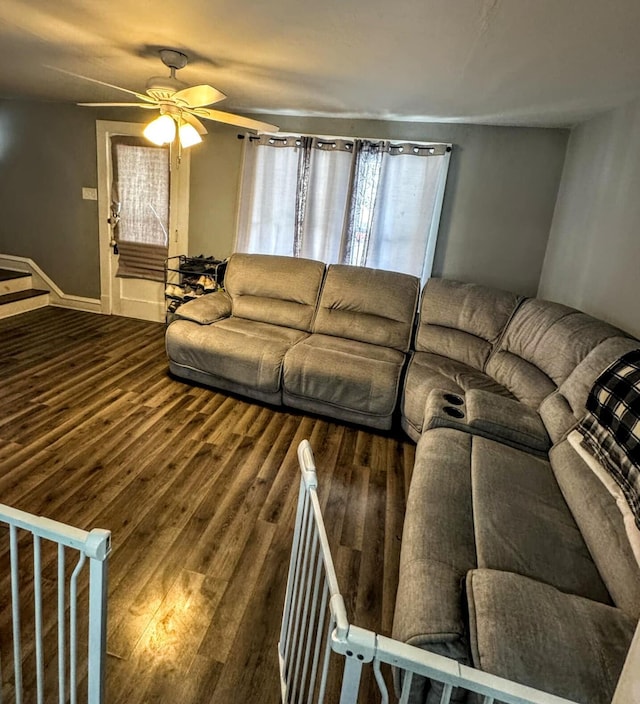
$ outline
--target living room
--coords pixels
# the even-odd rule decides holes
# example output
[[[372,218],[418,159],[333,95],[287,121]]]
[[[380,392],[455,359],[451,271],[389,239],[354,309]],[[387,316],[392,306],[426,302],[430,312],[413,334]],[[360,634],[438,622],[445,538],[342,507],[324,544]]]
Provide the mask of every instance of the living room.
[[[638,111],[634,81],[628,77],[634,45],[620,38],[633,23],[635,7],[629,2],[608,15],[594,2],[588,31],[572,45],[558,48],[554,68],[565,58],[575,64],[575,86],[563,85],[564,94],[544,107],[533,105],[533,117],[520,119],[496,103],[494,120],[469,113],[468,119],[443,116],[445,122],[413,118],[409,121],[351,116],[344,118],[265,113],[261,117],[278,125],[282,132],[441,141],[454,143],[434,264],[434,274],[498,286],[528,295],[536,293],[586,310],[637,334],[640,326],[633,304],[637,244],[633,232],[637,217],[632,185],[637,177],[633,155],[638,136],[635,127]],[[140,112],[90,110],[49,99],[45,102],[21,97],[13,77],[0,106],[3,130],[0,253],[33,258],[66,293],[99,299],[98,248],[96,229],[97,204],[77,197],[83,186],[97,187],[95,118],[142,121]],[[235,128],[210,122],[211,135],[193,151],[189,216],[189,253],[227,257],[233,249],[242,147]],[[520,75],[486,78],[485,92],[522,89]],[[63,76],[65,86],[81,100],[92,85]],[[535,36],[526,68],[533,80],[538,74]],[[515,18],[510,42],[534,32]],[[47,84],[58,78],[52,70],[38,67],[38,81]],[[147,59],[138,72],[158,71],[161,67],[157,60]],[[545,11],[541,8],[535,18],[546,27]],[[590,58],[590,41],[598,45],[598,55]],[[18,69],[5,61],[7,78]],[[615,209],[610,209],[608,193],[615,194]],[[535,93],[548,77],[540,73]],[[603,25],[609,33],[609,45],[602,33]],[[510,103],[525,100],[517,94]],[[569,117],[556,116],[562,108]],[[607,68],[606,61],[621,63]],[[109,78],[103,69],[98,78]]]
[[[551,2],[515,9],[490,1],[469,4],[462,19],[442,4],[367,7],[365,28],[359,24],[355,5],[331,7],[338,48],[372,32],[371,46],[395,26],[396,38],[362,55],[359,78],[347,83],[318,69],[333,50],[320,29],[296,35],[301,20],[286,24],[301,8],[287,6],[211,8],[212,26],[197,28],[172,7],[163,8],[174,24],[134,34],[129,25],[94,17],[95,25],[82,34],[71,3],[50,10],[15,1],[0,11],[6,24],[0,105],[0,265],[31,259],[82,311],[102,310],[97,201],[81,199],[83,188],[97,189],[96,120],[142,123],[148,117],[144,110],[78,107],[75,102],[122,99],[121,93],[57,74],[44,63],[138,90],[161,64],[141,47],[182,46],[196,57],[184,74],[189,83],[210,83],[228,92],[230,109],[277,125],[282,133],[452,143],[432,276],[494,287],[571,306],[638,337],[640,329],[637,295],[640,212],[635,191],[640,179],[640,86],[634,73],[639,51],[635,35],[639,11],[635,3],[578,3],[561,9]],[[328,503],[357,505],[356,518],[341,518],[343,571],[363,579],[352,599],[361,617],[371,597],[383,629],[390,631],[394,585],[372,588],[375,564],[363,548],[365,527],[376,521],[365,509],[368,495],[376,511],[403,501],[405,466],[413,463],[414,445],[405,436],[380,434],[294,413],[281,415],[254,404],[200,387],[185,387],[175,379],[167,381],[162,339],[148,325],[118,320],[93,324],[62,318],[39,320],[42,330],[18,330],[18,320],[4,322],[7,397],[3,404],[3,456],[16,502],[26,509],[43,511],[60,476],[37,474],[21,489],[12,453],[31,453],[30,471],[45,457],[59,468],[81,456],[83,472],[103,462],[123,465],[129,458],[87,444],[92,431],[102,444],[119,409],[136,420],[130,461],[145,461],[145,435],[158,419],[154,444],[167,451],[167,466],[205,465],[200,452],[214,447],[222,479],[233,487],[227,513],[218,514],[208,548],[222,546],[245,566],[238,574],[224,559],[203,571],[222,569],[220,580],[205,597],[208,620],[183,670],[201,683],[195,701],[208,701],[207,686],[223,700],[237,684],[243,655],[231,655],[235,635],[246,648],[251,629],[222,586],[228,575],[235,586],[249,573],[252,585],[263,578],[250,565],[285,558],[286,542],[277,517],[290,524],[292,458],[286,444],[308,432],[335,481]],[[227,257],[233,253],[245,140],[239,127],[207,121],[208,133],[191,154],[188,254]],[[231,506],[244,489],[261,486],[267,480],[275,482],[257,521],[264,531],[250,554],[234,553],[229,545],[249,540]],[[152,651],[117,621],[115,657],[144,657]],[[165,701],[159,666],[146,672],[136,696],[145,701]],[[405,24],[427,25],[434,48],[425,56],[415,35],[403,61]],[[377,538],[388,558],[402,523],[401,508]],[[231,464],[269,459],[260,477],[233,478]],[[71,426],[53,438],[45,408],[54,408]],[[173,413],[197,445],[164,442],[176,428]],[[218,641],[227,643],[212,670],[202,650]],[[127,690],[131,669],[123,669],[116,684],[121,700],[135,701]],[[150,512],[162,511],[161,476],[149,475],[159,498]],[[140,608],[123,587],[119,599],[125,610]],[[45,48],[58,47],[38,54],[32,65],[22,62],[33,46]],[[69,486],[50,500],[57,507],[74,494]],[[197,583],[197,563],[207,558],[193,555],[187,573]],[[43,338],[67,354],[68,369]],[[278,35],[289,38],[280,44],[287,57],[277,61]],[[212,496],[223,502],[222,485],[214,485]],[[148,565],[139,577],[145,584],[154,570]],[[260,87],[262,103],[251,95],[251,86]],[[278,460],[289,466],[283,475],[273,465]],[[92,424],[82,413],[87,409],[98,416]],[[126,560],[133,562],[136,548],[131,543]],[[134,8],[142,27],[145,8]],[[65,435],[77,421],[78,437]],[[250,687],[260,688],[261,675],[254,676]],[[452,46],[465,56],[454,62]],[[66,403],[73,403],[71,415],[63,416]],[[121,520],[114,506],[106,516]],[[115,393],[122,381],[125,398]],[[142,488],[131,500],[142,501]]]

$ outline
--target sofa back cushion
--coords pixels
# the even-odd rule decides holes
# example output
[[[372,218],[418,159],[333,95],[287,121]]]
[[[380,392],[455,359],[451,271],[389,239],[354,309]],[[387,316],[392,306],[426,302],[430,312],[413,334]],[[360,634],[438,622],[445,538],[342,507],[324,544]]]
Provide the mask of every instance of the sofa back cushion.
[[[509,323],[499,344],[487,363],[486,372],[524,403],[537,408],[545,397],[563,383],[575,368],[588,354],[595,347],[606,339],[624,335],[621,331],[606,323],[563,305],[538,299],[529,299],[521,305]]]
[[[327,270],[313,330],[316,333],[335,336],[395,349],[406,353],[409,347],[419,292],[419,279],[406,274],[369,268],[343,265],[330,265]]]
[[[596,379],[609,365],[629,351],[640,348],[640,341],[627,337],[612,337],[597,345],[575,368],[563,383],[559,386],[558,390],[543,400],[538,410],[553,442],[559,441],[586,414],[586,402],[588,394]]]
[[[627,337],[614,337],[608,339],[593,349],[559,387],[559,391],[565,396],[577,419],[581,419],[586,412],[586,404],[589,393],[600,374],[614,362],[627,353],[640,348],[640,341]]]
[[[416,339],[416,350],[438,354],[469,365],[479,370],[483,369],[493,347],[522,298],[516,294],[476,284],[464,283],[445,279],[431,278],[424,288],[420,310],[420,316]]]
[[[273,324],[310,332],[326,265],[321,262],[293,257],[236,253],[230,257],[225,277],[225,287],[232,300],[232,316]]]

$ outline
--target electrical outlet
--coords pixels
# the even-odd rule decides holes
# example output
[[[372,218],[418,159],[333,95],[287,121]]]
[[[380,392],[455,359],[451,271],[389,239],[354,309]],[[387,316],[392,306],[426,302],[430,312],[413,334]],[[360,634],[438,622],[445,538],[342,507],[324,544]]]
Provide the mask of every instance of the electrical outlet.
[[[90,200],[97,201],[97,188],[82,187],[82,198],[85,200]]]

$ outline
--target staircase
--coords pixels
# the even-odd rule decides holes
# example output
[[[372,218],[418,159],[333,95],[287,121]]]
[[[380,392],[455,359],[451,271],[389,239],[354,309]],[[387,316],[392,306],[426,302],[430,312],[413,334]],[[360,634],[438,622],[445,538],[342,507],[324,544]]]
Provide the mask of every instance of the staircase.
[[[32,278],[30,273],[26,272],[4,269],[0,269],[0,319],[8,317],[49,305],[49,291],[32,288]]]

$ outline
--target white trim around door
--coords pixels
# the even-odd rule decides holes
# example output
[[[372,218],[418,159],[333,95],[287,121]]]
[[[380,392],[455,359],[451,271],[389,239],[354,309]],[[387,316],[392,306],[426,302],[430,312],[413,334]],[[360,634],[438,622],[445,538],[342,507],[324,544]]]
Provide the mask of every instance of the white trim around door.
[[[102,312],[109,314],[116,313],[144,319],[160,321],[164,320],[164,299],[161,285],[152,286],[152,282],[141,281],[137,290],[128,297],[125,312],[116,299],[120,294],[115,288],[115,269],[117,262],[111,246],[112,232],[109,222],[110,208],[111,170],[111,137],[116,135],[141,136],[145,124],[96,120],[97,146],[99,239],[101,298]],[[188,229],[190,176],[190,157],[189,150],[183,150],[179,155],[177,149],[171,148],[170,214],[169,225],[169,257],[188,252]]]

